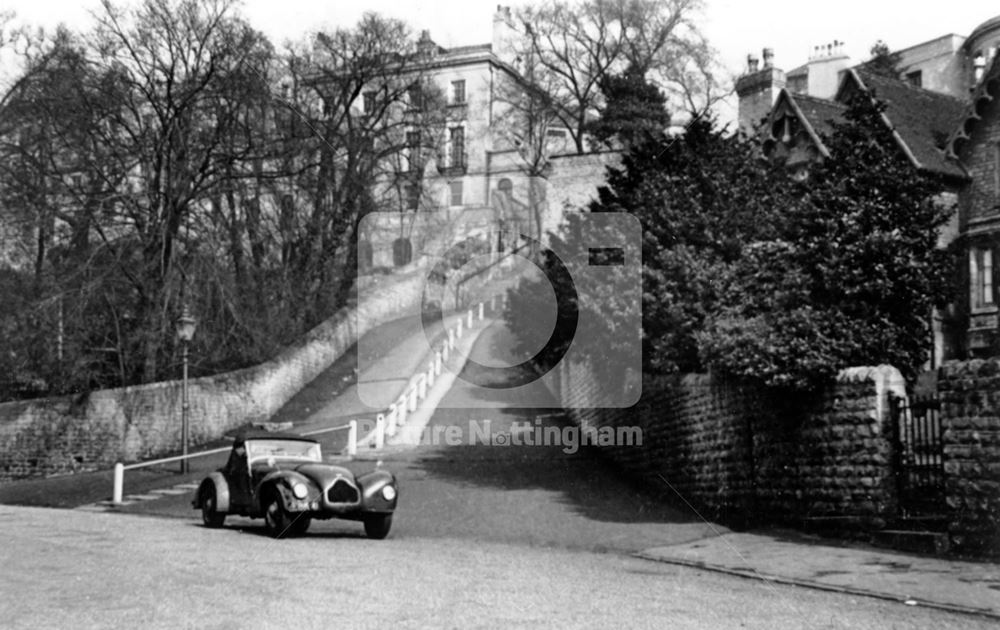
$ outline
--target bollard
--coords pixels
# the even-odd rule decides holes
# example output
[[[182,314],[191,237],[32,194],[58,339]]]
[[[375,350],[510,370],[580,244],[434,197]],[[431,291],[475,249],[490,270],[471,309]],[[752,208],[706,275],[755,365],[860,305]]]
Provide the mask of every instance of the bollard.
[[[440,375],[442,367],[442,351],[439,350],[435,353],[434,366],[435,375]]]
[[[416,411],[417,407],[417,388],[412,386],[411,387],[408,393],[409,395],[409,402],[408,407],[410,412]]]
[[[434,385],[436,373],[435,368],[436,363],[435,359],[431,359],[428,363],[428,368],[426,373],[427,377],[428,386],[432,386]]]
[[[116,463],[114,467],[113,494],[112,502],[119,505],[123,499],[123,486],[124,466],[120,463]]]
[[[467,318],[467,326],[470,330],[473,326],[473,310],[471,307],[468,311]]]
[[[456,332],[456,336],[459,340],[462,336],[463,332],[463,318],[459,318],[457,323]]]
[[[354,457],[357,452],[357,421],[352,419],[349,423],[348,440],[347,451],[349,456]]]
[[[446,349],[447,350],[453,349],[455,345],[455,329],[448,329],[448,341]]]
[[[420,401],[426,398],[427,389],[426,374],[421,373],[418,378],[416,382],[417,392],[417,396]]]
[[[478,306],[479,309],[478,318],[481,322],[484,318],[484,303],[480,302]]]
[[[397,409],[397,418],[398,426],[402,426],[405,425],[407,417],[407,408],[408,404],[406,395],[403,393],[397,401],[396,407]]]
[[[386,422],[384,414],[378,414],[376,418],[375,445],[376,449],[384,448],[386,431]]]
[[[389,407],[389,411],[387,419],[387,430],[386,428],[387,435],[391,437],[395,435],[397,424],[397,408],[396,404],[391,404]]]
[[[442,358],[446,362],[450,354],[450,347],[451,347],[449,343],[445,343],[443,348],[441,352]]]

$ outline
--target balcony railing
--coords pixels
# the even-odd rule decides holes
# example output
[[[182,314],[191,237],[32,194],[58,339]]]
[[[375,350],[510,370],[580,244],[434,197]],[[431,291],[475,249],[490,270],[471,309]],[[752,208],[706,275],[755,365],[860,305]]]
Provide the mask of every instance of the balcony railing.
[[[457,155],[451,154],[442,157],[438,162],[438,169],[439,173],[445,176],[451,176],[464,175],[467,171],[467,154],[463,151]]]

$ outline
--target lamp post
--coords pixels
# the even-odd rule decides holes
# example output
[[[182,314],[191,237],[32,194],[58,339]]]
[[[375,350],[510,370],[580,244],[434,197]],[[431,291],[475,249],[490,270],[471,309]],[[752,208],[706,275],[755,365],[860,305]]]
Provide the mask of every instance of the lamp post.
[[[196,319],[191,315],[186,304],[183,308],[181,317],[177,320],[177,337],[181,344],[183,369],[182,384],[182,448],[181,473],[185,474],[189,472],[188,456],[189,429],[188,368],[188,352],[189,344],[193,338],[197,323]]]

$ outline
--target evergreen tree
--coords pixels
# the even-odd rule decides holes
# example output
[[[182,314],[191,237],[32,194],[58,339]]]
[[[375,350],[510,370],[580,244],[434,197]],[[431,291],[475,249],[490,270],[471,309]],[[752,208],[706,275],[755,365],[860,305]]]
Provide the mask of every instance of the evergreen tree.
[[[888,363],[912,375],[926,359],[931,340],[930,317],[933,307],[951,299],[952,256],[936,247],[938,230],[954,210],[933,200],[942,187],[931,177],[917,171],[903,155],[880,116],[885,106],[860,93],[848,103],[845,119],[825,141],[831,157],[814,166],[808,180],[785,204],[787,220],[779,223],[775,239],[757,243],[729,270],[725,301],[698,336],[700,357],[709,367],[743,377],[759,379],[769,385],[810,388],[844,367]]]
[[[601,110],[600,118],[589,126],[589,132],[600,142],[609,146],[615,146],[616,141],[623,146],[628,147],[663,134],[669,125],[670,117],[665,107],[665,96],[656,86],[646,80],[644,71],[632,65],[620,75],[605,75],[598,83],[607,103]]]

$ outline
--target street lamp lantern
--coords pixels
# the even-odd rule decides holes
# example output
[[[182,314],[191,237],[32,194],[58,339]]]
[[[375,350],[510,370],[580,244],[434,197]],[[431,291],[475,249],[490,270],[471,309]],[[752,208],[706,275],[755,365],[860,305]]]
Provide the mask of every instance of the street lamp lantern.
[[[193,338],[197,324],[197,320],[191,315],[187,306],[184,306],[182,313],[177,323],[177,338],[184,344],[189,343]]]
[[[182,449],[181,474],[189,473],[188,455],[189,433],[189,409],[188,386],[188,348],[196,330],[197,320],[191,315],[187,305],[184,305],[181,315],[177,322],[177,337],[181,344],[183,372],[182,383]]]

